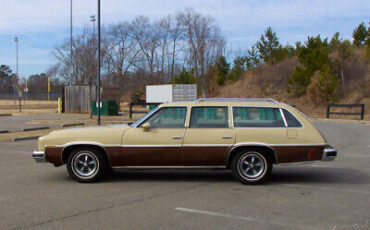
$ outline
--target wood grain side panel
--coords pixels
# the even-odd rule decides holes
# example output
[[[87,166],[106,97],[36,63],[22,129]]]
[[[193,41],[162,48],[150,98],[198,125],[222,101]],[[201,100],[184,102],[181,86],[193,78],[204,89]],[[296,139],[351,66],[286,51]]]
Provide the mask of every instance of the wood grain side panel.
[[[231,148],[227,146],[213,147],[206,146],[194,147],[190,147],[184,146],[182,150],[182,161],[184,166],[221,166],[226,165],[226,158],[228,153],[230,149]]]
[[[111,167],[118,166],[181,166],[181,147],[122,147],[120,150],[116,148],[112,148],[106,147],[111,163]]]
[[[323,150],[326,146],[272,146],[273,150],[277,153],[278,163],[289,163],[293,162],[310,161],[321,160],[322,156]]]
[[[61,147],[46,147],[45,149],[45,153],[47,161],[54,164],[55,166],[59,166],[63,164],[62,159],[62,152],[63,148]]]

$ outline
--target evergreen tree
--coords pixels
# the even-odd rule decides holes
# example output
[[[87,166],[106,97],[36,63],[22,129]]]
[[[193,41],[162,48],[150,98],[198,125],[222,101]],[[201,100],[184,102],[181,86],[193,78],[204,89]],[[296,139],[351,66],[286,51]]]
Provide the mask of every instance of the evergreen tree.
[[[192,71],[185,71],[187,70],[183,67],[181,71],[176,75],[174,77],[171,82],[173,84],[194,84],[196,83],[196,79],[194,75],[193,76]]]
[[[215,64],[216,76],[217,85],[218,84],[223,86],[227,79],[227,75],[230,69],[230,64],[227,62],[225,57],[221,55]]]
[[[275,58],[275,53],[279,46],[279,41],[275,32],[272,31],[271,27],[268,27],[264,34],[261,35],[260,39],[261,40],[257,42],[256,47],[257,47],[260,54],[260,58],[265,62],[269,62],[273,63],[276,61]]]
[[[366,27],[364,23],[362,22],[359,26],[355,28],[352,34],[353,40],[354,45],[359,46],[363,46],[365,44],[366,40],[369,40],[369,35],[370,37],[369,31]]]
[[[289,84],[291,84],[295,87],[295,91],[294,91],[296,95],[303,95],[306,91],[306,89],[311,80],[312,77],[315,72],[322,70],[324,65],[330,66],[325,68],[331,68],[331,64],[329,54],[329,47],[327,39],[323,39],[323,41],[319,35],[316,37],[309,37],[304,46],[301,46],[297,52],[298,60],[304,66],[297,66],[294,70],[292,74],[289,79]]]
[[[234,81],[239,80],[242,74],[242,73],[246,71],[246,66],[247,58],[245,57],[236,57],[233,61],[233,67],[228,75],[228,79],[231,81]]]
[[[261,61],[259,57],[258,51],[257,50],[255,46],[252,46],[250,50],[248,50],[248,54],[246,58],[246,66],[248,70],[251,69],[253,69],[260,65]]]

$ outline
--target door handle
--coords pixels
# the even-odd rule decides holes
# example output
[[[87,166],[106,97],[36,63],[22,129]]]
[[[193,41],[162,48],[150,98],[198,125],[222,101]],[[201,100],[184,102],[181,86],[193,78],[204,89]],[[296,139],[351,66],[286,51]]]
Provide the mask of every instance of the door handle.
[[[173,136],[172,139],[182,139],[182,136]]]
[[[232,139],[232,136],[223,136],[222,139]]]

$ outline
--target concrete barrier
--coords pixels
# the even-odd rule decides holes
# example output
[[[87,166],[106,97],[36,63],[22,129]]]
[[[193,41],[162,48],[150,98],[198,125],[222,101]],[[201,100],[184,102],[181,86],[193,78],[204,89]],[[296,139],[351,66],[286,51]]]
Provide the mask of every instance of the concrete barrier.
[[[27,128],[23,128],[23,131],[29,131],[40,130],[47,129],[51,128],[47,126],[44,126],[40,127],[35,127]]]
[[[0,114],[0,117],[5,116],[12,116],[12,114]]]
[[[16,137],[12,138],[12,141],[16,141],[29,140],[37,139],[41,136],[30,136],[26,137]]]
[[[65,127],[78,126],[85,125],[85,123],[71,123],[69,124],[62,124],[61,127]]]

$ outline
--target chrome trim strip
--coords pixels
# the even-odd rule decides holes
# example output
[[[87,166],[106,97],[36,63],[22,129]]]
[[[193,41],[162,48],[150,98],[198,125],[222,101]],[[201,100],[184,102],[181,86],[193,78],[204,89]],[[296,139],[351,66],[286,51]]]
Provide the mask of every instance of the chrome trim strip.
[[[103,144],[96,142],[72,142],[61,145],[53,146],[56,147],[60,147],[65,148],[72,145],[78,145],[82,144],[91,145],[96,145],[102,147],[102,148],[107,147],[229,147],[250,146],[248,145],[264,146],[268,147],[271,146],[319,146],[328,145],[325,143],[308,143],[298,144],[294,143],[280,144],[272,144],[257,142],[242,142],[234,144],[181,144],[173,145],[169,144],[147,145],[133,145],[107,144]]]
[[[298,144],[294,143],[280,144],[272,144],[256,142],[242,142],[234,145],[235,147],[244,146],[252,145],[263,146],[269,147],[270,146],[319,146],[328,145],[325,143],[308,143]]]
[[[164,145],[160,144],[158,145],[121,145],[119,146],[124,148],[125,147],[179,147],[183,146],[181,144],[173,145]]]
[[[45,152],[43,151],[33,151],[32,156],[32,157],[35,161],[39,163],[43,163],[47,162]]]
[[[120,147],[123,145],[119,144],[103,144],[99,142],[85,141],[78,141],[74,142],[69,142],[62,145],[57,145],[54,147],[61,147],[65,148],[72,145],[96,145],[102,147]]]
[[[111,168],[114,169],[226,169],[226,166],[115,166]]]
[[[233,146],[233,144],[184,144],[183,147],[229,147]]]
[[[288,125],[284,114],[282,108],[279,108],[280,112],[284,122],[286,128],[287,126],[288,128]]]

